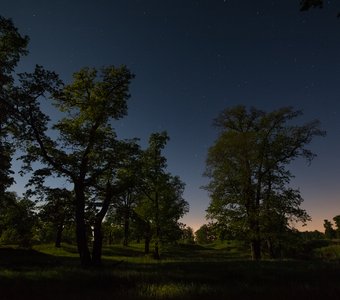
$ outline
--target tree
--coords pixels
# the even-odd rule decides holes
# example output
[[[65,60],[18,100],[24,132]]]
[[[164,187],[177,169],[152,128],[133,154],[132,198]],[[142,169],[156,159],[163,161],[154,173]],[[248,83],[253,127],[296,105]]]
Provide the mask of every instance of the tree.
[[[338,216],[333,217],[333,221],[334,221],[336,227],[335,232],[336,230],[336,238],[340,238],[340,215],[336,215]]]
[[[324,2],[323,0],[301,0],[300,3],[300,10],[302,11],[306,11],[312,8],[323,8]],[[339,14],[338,12],[337,17],[340,18],[340,13]]]
[[[336,233],[333,227],[331,222],[329,220],[325,219],[324,222],[325,233],[325,237],[328,239],[334,239],[336,235]]]
[[[128,90],[130,82],[134,76],[125,66],[117,67],[111,66],[103,68],[99,71],[93,68],[85,68],[74,74],[72,83],[64,86],[55,73],[46,71],[41,67],[37,66],[33,74],[24,73],[20,75],[20,85],[12,105],[15,109],[15,116],[20,124],[20,134],[16,137],[24,143],[26,153],[22,158],[26,170],[32,170],[32,163],[38,161],[44,165],[44,175],[54,174],[68,179],[74,185],[77,246],[82,265],[87,266],[93,263],[88,245],[85,215],[86,195],[90,188],[96,185],[101,177],[107,175],[112,169],[119,144],[111,121],[119,119],[127,114],[127,101],[130,97]],[[54,105],[65,116],[50,127],[50,118],[40,110],[40,103],[49,96]],[[98,213],[96,221],[101,223],[107,210],[108,200]],[[114,191],[108,179],[105,199],[110,200]],[[93,247],[93,256],[98,258],[99,242],[98,247]]]
[[[61,247],[62,235],[65,226],[74,222],[74,197],[72,192],[66,189],[54,188],[46,188],[45,191],[46,196],[44,204],[40,208],[39,215],[41,220],[52,224],[55,232],[55,247],[59,248]]]
[[[14,181],[10,174],[12,174],[11,167],[11,157],[14,151],[13,146],[8,137],[12,129],[10,117],[10,108],[7,104],[7,101],[11,96],[14,81],[13,76],[14,69],[19,61],[20,57],[27,54],[26,47],[29,39],[25,36],[21,36],[11,20],[0,16],[0,112],[1,110],[0,117],[0,202],[4,200],[4,194],[6,190]]]
[[[320,130],[318,120],[300,126],[287,123],[301,115],[301,111],[295,111],[291,108],[283,108],[269,113],[252,108],[248,111],[244,106],[238,106],[223,111],[215,121],[215,126],[220,129],[219,135],[213,146],[209,149],[205,175],[210,178],[210,182],[206,187],[212,199],[208,209],[208,217],[224,225],[228,229],[237,233],[250,242],[252,257],[255,260],[261,259],[261,244],[267,230],[274,225],[267,222],[274,214],[276,225],[280,227],[287,226],[290,220],[305,222],[310,218],[300,206],[302,199],[298,191],[286,187],[293,175],[286,167],[297,157],[306,158],[309,162],[316,156],[305,147],[310,143],[315,136],[321,136],[325,133]],[[277,234],[278,230],[273,230],[270,235]]]
[[[148,252],[153,229],[155,242],[154,255],[156,259],[160,259],[159,249],[160,241],[170,237],[176,230],[180,239],[180,229],[178,221],[188,210],[188,204],[183,198],[184,184],[178,176],[173,176],[166,171],[166,158],[162,156],[161,151],[165,146],[169,138],[166,132],[151,134],[149,141],[149,146],[142,155],[142,168],[143,180],[140,186],[140,190],[144,196],[135,210],[140,219],[144,220],[143,226],[145,230],[145,250]]]
[[[22,247],[26,248],[31,246],[33,238],[33,228],[37,221],[36,215],[34,211],[35,203],[26,198],[20,199],[14,193],[6,193],[5,201],[5,205],[2,207],[0,215],[0,226],[1,242],[11,244],[17,244]]]
[[[212,227],[212,224],[203,224],[195,233],[196,242],[199,244],[208,244],[213,242],[216,240],[216,236]]]
[[[186,243],[189,244],[193,244],[195,241],[195,237],[193,229],[189,226],[185,226],[185,224],[184,223],[181,227],[182,235],[181,240]]]

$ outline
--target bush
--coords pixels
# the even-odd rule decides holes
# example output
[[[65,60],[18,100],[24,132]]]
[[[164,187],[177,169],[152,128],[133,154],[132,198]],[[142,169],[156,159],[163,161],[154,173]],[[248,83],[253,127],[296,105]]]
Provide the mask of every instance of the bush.
[[[315,257],[326,260],[339,260],[340,258],[340,245],[332,245],[328,246],[320,248],[314,250],[314,253]]]

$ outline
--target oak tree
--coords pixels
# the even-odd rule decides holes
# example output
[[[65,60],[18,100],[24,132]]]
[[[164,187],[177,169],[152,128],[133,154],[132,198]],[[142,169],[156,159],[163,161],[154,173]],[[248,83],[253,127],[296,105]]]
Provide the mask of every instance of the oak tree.
[[[289,122],[301,115],[301,111],[295,111],[291,108],[283,108],[270,112],[266,112],[253,108],[248,110],[243,105],[223,110],[215,121],[215,126],[220,130],[219,135],[213,146],[209,150],[206,165],[207,165],[205,175],[210,178],[210,182],[206,187],[212,199],[208,209],[208,217],[224,225],[250,242],[252,257],[255,261],[261,258],[261,244],[265,238],[271,238],[279,233],[282,228],[289,225],[289,221],[293,220],[305,222],[309,217],[300,206],[302,199],[298,191],[287,187],[293,175],[287,167],[295,159],[301,157],[311,161],[315,155],[306,147],[315,136],[325,135],[320,129],[318,121],[313,121],[300,126]],[[274,218],[275,224],[270,220]]]

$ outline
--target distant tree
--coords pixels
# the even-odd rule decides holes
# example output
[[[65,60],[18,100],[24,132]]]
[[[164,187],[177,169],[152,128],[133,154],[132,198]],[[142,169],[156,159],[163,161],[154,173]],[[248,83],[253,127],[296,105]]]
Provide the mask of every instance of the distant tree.
[[[17,244],[22,247],[26,248],[31,246],[33,241],[33,236],[34,234],[33,229],[37,221],[36,215],[34,211],[35,206],[34,202],[27,199],[20,199],[13,193],[7,193],[5,198],[6,203],[3,207],[0,213],[0,231],[1,235],[0,240],[2,243],[13,244]]]
[[[185,226],[184,223],[181,229],[182,233],[182,235],[181,240],[186,243],[191,244],[193,244],[195,241],[195,237],[194,233],[193,228],[189,227],[191,226]]]
[[[301,111],[295,111],[290,108],[283,108],[269,113],[253,108],[248,111],[244,106],[239,106],[224,110],[215,121],[215,125],[220,129],[220,133],[215,143],[209,150],[205,175],[212,179],[206,187],[210,194],[211,202],[207,211],[208,217],[222,223],[231,230],[242,236],[250,242],[252,257],[255,260],[261,259],[261,244],[264,239],[279,233],[283,226],[287,226],[290,220],[305,222],[310,218],[300,206],[302,200],[299,191],[284,187],[289,183],[292,175],[286,166],[295,159],[301,157],[311,161],[315,155],[309,150],[305,148],[315,136],[321,136],[325,134],[319,128],[319,121],[314,121],[301,126],[287,124],[293,119],[301,115]],[[274,215],[275,225],[271,220]]]
[[[141,152],[139,148],[135,147],[129,157],[125,158],[124,165],[119,168],[116,172],[116,180],[123,186],[122,193],[114,198],[111,205],[112,207],[111,211],[111,215],[114,215],[114,220],[123,226],[124,230],[124,234],[123,245],[128,247],[130,232],[130,224],[134,221],[135,215],[134,210],[140,200],[141,196],[140,192],[139,187],[141,183],[142,176],[141,171],[141,163],[140,158]]]
[[[336,233],[331,222],[329,220],[325,219],[324,222],[325,233],[325,237],[328,239],[332,239],[336,237]]]
[[[74,196],[72,192],[66,189],[54,188],[46,188],[46,194],[45,203],[41,206],[39,212],[39,216],[42,221],[47,222],[52,224],[55,232],[55,247],[59,248],[61,247],[62,235],[64,228],[68,225],[74,223]]]
[[[340,215],[338,215],[334,217],[333,220],[335,222],[336,230],[335,228],[336,233],[336,237],[340,239]]]
[[[214,242],[217,238],[211,225],[212,224],[204,224],[196,231],[195,232],[195,238],[197,243],[202,244],[206,244]]]
[[[146,244],[145,248],[148,252],[148,244],[153,234],[155,240],[154,255],[156,259],[160,259],[159,248],[160,242],[166,240],[170,240],[175,238],[179,239],[181,234],[178,221],[189,209],[188,203],[183,198],[184,184],[178,176],[173,176],[166,171],[166,158],[160,153],[165,146],[169,138],[166,132],[155,133],[150,136],[148,148],[142,154],[141,163],[143,180],[140,186],[140,190],[144,197],[136,208],[136,212],[140,219],[144,220],[143,226],[145,230],[145,240]]]

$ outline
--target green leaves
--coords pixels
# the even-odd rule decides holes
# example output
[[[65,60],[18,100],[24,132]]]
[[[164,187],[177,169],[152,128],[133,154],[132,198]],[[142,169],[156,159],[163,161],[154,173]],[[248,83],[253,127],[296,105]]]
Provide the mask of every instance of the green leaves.
[[[73,74],[73,83],[66,86],[59,94],[55,95],[58,101],[55,104],[60,110],[67,113],[81,125],[87,121],[95,123],[104,123],[111,119],[119,119],[127,114],[127,101],[130,96],[128,92],[130,83],[134,76],[125,66],[118,67],[110,66],[103,68],[100,72],[96,69],[92,68],[84,68]]]
[[[283,218],[282,226],[288,226],[290,220],[306,222],[310,217],[299,207],[302,201],[299,191],[286,188],[292,176],[286,165],[298,158],[304,158],[310,162],[316,155],[306,147],[315,136],[324,136],[325,132],[319,129],[319,121],[313,121],[300,126],[290,123],[297,117],[301,115],[301,111],[295,111],[289,107],[279,109],[272,112],[266,112],[252,108],[248,110],[242,105],[222,111],[215,121],[214,125],[221,130],[218,138],[209,150],[205,175],[210,178],[210,182],[206,187],[211,197],[211,202],[208,211],[208,216],[227,227],[243,231],[251,239],[261,241],[261,235],[265,238],[264,232],[270,231],[267,220],[272,216],[279,219]],[[240,226],[241,222],[245,226]]]

